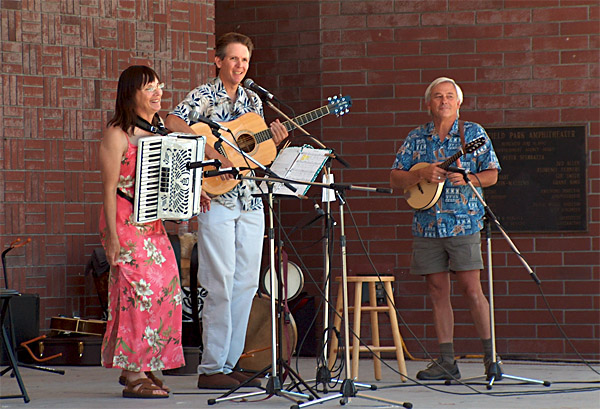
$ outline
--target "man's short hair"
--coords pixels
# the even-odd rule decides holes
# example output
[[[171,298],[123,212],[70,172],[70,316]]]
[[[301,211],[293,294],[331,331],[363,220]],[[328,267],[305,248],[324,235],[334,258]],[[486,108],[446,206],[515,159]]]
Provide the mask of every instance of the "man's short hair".
[[[215,56],[220,58],[222,61],[225,57],[225,53],[226,47],[230,44],[235,43],[239,43],[247,47],[249,51],[251,57],[253,49],[253,44],[251,40],[248,36],[239,33],[233,32],[229,32],[219,37],[216,43],[215,50]]]

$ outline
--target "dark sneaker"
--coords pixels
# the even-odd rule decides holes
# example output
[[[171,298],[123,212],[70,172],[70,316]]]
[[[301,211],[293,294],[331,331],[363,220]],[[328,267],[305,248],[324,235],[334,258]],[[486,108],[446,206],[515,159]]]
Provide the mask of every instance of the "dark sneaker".
[[[440,359],[432,362],[428,365],[426,369],[418,372],[416,377],[420,380],[445,380],[460,379],[461,376],[457,365],[455,360],[453,363],[443,361]]]
[[[200,389],[232,389],[241,383],[229,376],[222,373],[217,373],[210,375],[200,374],[198,377],[197,387]]]

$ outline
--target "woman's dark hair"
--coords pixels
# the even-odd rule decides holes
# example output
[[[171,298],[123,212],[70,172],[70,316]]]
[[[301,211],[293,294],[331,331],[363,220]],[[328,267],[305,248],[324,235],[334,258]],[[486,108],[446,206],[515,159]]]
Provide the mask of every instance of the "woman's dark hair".
[[[125,132],[129,132],[136,125],[137,115],[135,111],[135,103],[134,98],[137,91],[142,89],[147,84],[156,80],[160,82],[160,79],[155,71],[147,66],[135,65],[129,67],[122,72],[118,80],[117,95],[115,105],[115,111],[113,117],[107,122],[107,127],[114,126],[120,127]],[[153,125],[158,126],[159,117],[156,114],[152,121]]]
[[[251,57],[253,49],[253,44],[251,40],[248,36],[239,33],[233,32],[229,32],[219,37],[216,43],[215,50],[215,55],[222,60],[225,58],[225,50],[228,45],[234,43],[239,43],[247,47],[247,48]]]

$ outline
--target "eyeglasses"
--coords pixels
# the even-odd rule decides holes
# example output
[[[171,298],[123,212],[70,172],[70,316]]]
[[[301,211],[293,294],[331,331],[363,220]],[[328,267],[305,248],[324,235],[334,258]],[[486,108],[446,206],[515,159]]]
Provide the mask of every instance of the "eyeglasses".
[[[165,85],[164,83],[160,83],[155,86],[153,85],[148,86],[142,90],[152,93],[156,91],[158,89],[163,89]]]

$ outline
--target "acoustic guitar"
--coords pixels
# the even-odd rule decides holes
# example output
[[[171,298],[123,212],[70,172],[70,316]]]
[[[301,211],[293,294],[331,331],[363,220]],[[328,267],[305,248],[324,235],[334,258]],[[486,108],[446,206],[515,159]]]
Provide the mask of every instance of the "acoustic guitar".
[[[272,139],[273,135],[261,116],[253,112],[247,113],[232,121],[220,123],[231,131],[233,136],[225,131],[218,131],[222,137],[237,145],[241,150],[263,165],[268,165],[274,160],[278,150]],[[351,105],[351,98],[347,96],[342,97],[335,96],[328,98],[329,103],[322,107],[293,118],[293,122],[286,120],[283,124],[289,132],[296,128],[296,124],[302,126],[332,113],[339,117],[348,112]],[[205,136],[207,143],[232,162],[234,167],[246,167],[255,168],[258,166],[251,161],[247,161],[244,157],[229,145],[222,142],[213,135],[208,125],[200,122],[190,126],[196,134]],[[203,179],[202,187],[209,195],[220,195],[233,189],[241,181],[234,179],[225,181],[218,177],[212,177]],[[247,174],[250,170],[239,172],[243,175]],[[205,167],[206,171],[214,169],[214,167]]]
[[[416,184],[411,186],[404,191],[407,202],[414,210],[426,210],[434,206],[439,199],[443,190],[445,181],[437,183],[432,183],[422,180]],[[438,166],[445,170],[454,162],[466,153],[470,153],[475,151],[485,144],[485,137],[480,137],[467,144],[456,153],[450,157]],[[430,165],[430,163],[424,162],[413,165],[409,171],[412,172]]]
[[[103,336],[106,330],[106,321],[97,320],[61,317],[52,317],[50,327],[51,330],[66,334],[71,333],[89,335]]]

